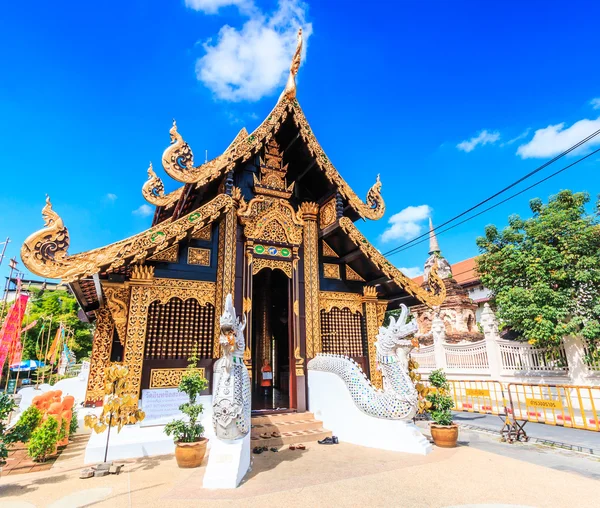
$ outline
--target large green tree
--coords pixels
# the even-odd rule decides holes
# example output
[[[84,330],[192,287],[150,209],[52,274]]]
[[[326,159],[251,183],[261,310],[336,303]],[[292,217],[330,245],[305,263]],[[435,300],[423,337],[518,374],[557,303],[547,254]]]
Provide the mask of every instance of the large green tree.
[[[562,337],[569,335],[579,335],[598,346],[600,339],[600,228],[596,215],[587,214],[585,207],[591,200],[588,194],[564,190],[550,198],[546,205],[539,199],[530,200],[530,206],[533,216],[525,220],[517,215],[509,217],[508,226],[500,232],[494,225],[486,226],[484,237],[476,238],[482,255],[476,260],[482,283],[493,292],[498,316],[504,325],[519,333],[523,339],[534,345],[553,348],[559,345]]]

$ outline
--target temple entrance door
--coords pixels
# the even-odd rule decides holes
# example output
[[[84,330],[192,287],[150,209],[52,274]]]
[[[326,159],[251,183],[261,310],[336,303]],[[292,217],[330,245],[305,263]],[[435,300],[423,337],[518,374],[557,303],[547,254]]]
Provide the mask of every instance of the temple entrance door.
[[[252,384],[253,399],[252,404],[253,411],[273,411],[290,409],[290,393],[294,364],[290,362],[291,354],[290,299],[290,281],[282,271],[265,268],[255,275],[253,280],[252,317],[253,321],[252,328],[252,371],[253,375]]]

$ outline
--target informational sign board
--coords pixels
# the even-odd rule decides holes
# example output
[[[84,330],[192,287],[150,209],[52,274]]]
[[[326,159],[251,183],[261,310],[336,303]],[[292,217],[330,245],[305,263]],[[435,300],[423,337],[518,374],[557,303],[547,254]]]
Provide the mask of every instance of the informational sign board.
[[[184,393],[179,392],[177,388],[168,388],[166,389],[148,389],[142,390],[142,409],[145,413],[145,419],[140,424],[141,427],[164,425],[176,419],[184,417],[179,408],[180,405],[189,401],[188,396]]]
[[[465,391],[466,396],[477,397],[490,397],[490,390],[488,389],[473,389],[467,388]]]
[[[556,409],[560,410],[563,408],[561,400],[536,399],[532,398],[526,398],[526,406],[538,407],[539,408]]]

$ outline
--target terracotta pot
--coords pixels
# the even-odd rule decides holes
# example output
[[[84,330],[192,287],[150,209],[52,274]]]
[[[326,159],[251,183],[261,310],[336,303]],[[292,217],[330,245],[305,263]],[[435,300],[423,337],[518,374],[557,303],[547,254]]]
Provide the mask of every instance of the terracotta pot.
[[[201,438],[200,441],[189,443],[176,442],[175,455],[179,468],[194,468],[200,466],[205,455],[208,441],[208,438]]]
[[[449,448],[456,447],[458,436],[458,425],[454,424],[446,426],[447,425],[436,425],[438,424],[430,424],[431,435],[436,446],[441,447]]]

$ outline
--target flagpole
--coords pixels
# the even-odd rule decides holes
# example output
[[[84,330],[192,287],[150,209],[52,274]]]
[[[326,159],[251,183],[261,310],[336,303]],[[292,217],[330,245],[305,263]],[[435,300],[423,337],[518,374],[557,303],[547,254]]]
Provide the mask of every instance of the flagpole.
[[[50,318],[50,322],[49,326],[48,339],[46,345],[46,349],[44,357],[44,368],[45,366],[46,368],[48,351],[51,338],[51,332],[53,316],[51,313]],[[42,380],[42,384],[44,383],[45,379],[45,370],[43,373]]]

